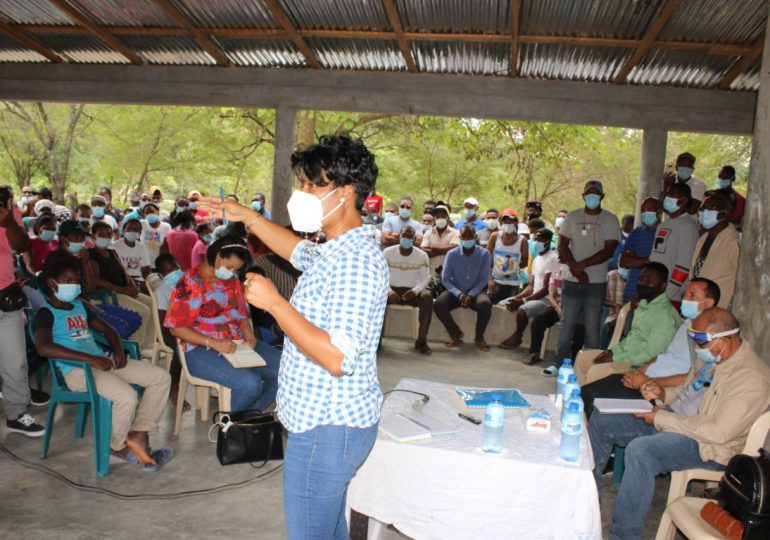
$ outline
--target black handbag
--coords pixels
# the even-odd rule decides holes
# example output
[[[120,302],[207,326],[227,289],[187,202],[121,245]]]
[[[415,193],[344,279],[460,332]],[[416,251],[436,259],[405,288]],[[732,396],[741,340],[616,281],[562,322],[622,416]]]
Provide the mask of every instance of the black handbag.
[[[283,460],[283,427],[274,413],[265,413],[254,410],[247,411],[227,412],[217,411],[212,418],[213,424],[212,429],[217,429],[216,454],[221,465],[227,465],[243,463],[249,463],[256,468],[263,467],[269,460]],[[253,464],[262,462],[257,467]]]
[[[765,450],[761,449],[758,457],[741,454],[734,456],[728,463],[719,488],[719,502],[725,509],[742,523],[744,527],[743,540],[765,540],[770,537],[770,458]]]
[[[0,311],[7,312],[14,312],[24,308],[27,304],[27,299],[22,287],[17,283],[15,282],[4,289],[0,291]]]

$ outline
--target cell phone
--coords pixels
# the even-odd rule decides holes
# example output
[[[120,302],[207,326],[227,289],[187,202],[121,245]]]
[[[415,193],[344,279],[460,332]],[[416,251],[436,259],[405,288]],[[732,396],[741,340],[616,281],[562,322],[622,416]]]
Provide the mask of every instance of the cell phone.
[[[7,187],[0,187],[0,205],[3,207],[7,207],[8,201],[12,199],[13,196],[11,190]]]

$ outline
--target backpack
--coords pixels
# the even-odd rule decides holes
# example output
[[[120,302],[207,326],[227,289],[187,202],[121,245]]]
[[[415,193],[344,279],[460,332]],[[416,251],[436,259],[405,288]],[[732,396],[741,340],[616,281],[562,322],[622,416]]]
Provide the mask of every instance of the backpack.
[[[765,449],[761,449],[758,457],[739,454],[730,459],[720,482],[719,497],[719,502],[729,513],[742,522],[744,529],[743,540],[765,540],[770,538],[770,457]]]

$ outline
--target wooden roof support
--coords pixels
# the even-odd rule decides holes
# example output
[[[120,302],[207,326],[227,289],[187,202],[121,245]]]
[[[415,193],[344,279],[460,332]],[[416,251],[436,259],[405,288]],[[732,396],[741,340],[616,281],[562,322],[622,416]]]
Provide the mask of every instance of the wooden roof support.
[[[168,0],[154,0],[155,3],[181,27],[185,29],[195,40],[201,48],[205,50],[210,56],[214,58],[219,66],[228,67],[232,65],[230,61],[223,51],[212,42],[208,35],[198,28],[193,25],[189,18]]]
[[[399,15],[396,8],[393,0],[383,0],[383,6],[386,12],[388,19],[393,30],[394,37],[398,40],[399,45],[407,67],[407,71],[413,73],[417,71],[416,66],[403,31]]]
[[[27,47],[35,51],[54,63],[65,63],[64,59],[54,52],[54,51],[28,36],[7,23],[0,21],[0,30]]]
[[[70,19],[77,24],[81,26],[89,33],[94,35],[108,46],[122,55],[135,65],[141,65],[145,62],[136,53],[122,43],[106,30],[102,27],[98,26],[74,8],[65,0],[47,0]]]
[[[632,70],[642,59],[646,55],[663,28],[669,20],[678,6],[680,0],[667,0],[656,19],[652,23],[643,37],[640,43],[619,71],[614,83],[624,83]]]
[[[520,16],[521,0],[512,0],[511,5],[511,46],[509,66],[509,76],[514,77],[518,76],[518,54],[519,36]]]
[[[750,51],[737,60],[720,82],[719,88],[723,90],[729,90],[732,82],[746,70],[750,66],[752,62],[762,54],[764,46],[765,34],[764,34],[757,39]]]
[[[321,65],[314,53],[307,44],[294,26],[289,18],[279,4],[277,0],[263,0],[264,4],[268,7],[274,19],[277,21],[289,38],[303,55],[308,64],[313,68],[317,69],[321,69]]]

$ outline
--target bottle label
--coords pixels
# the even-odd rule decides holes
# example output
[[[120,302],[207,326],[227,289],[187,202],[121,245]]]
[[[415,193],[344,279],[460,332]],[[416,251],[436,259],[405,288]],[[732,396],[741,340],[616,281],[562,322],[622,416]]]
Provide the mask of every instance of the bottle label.
[[[490,427],[495,428],[503,426],[504,422],[504,408],[500,407],[496,407],[492,408],[488,408],[485,412],[484,421],[485,425]]]
[[[580,435],[582,430],[582,426],[580,421],[576,421],[570,422],[569,420],[565,420],[565,422],[562,427],[562,433],[568,435]]]

